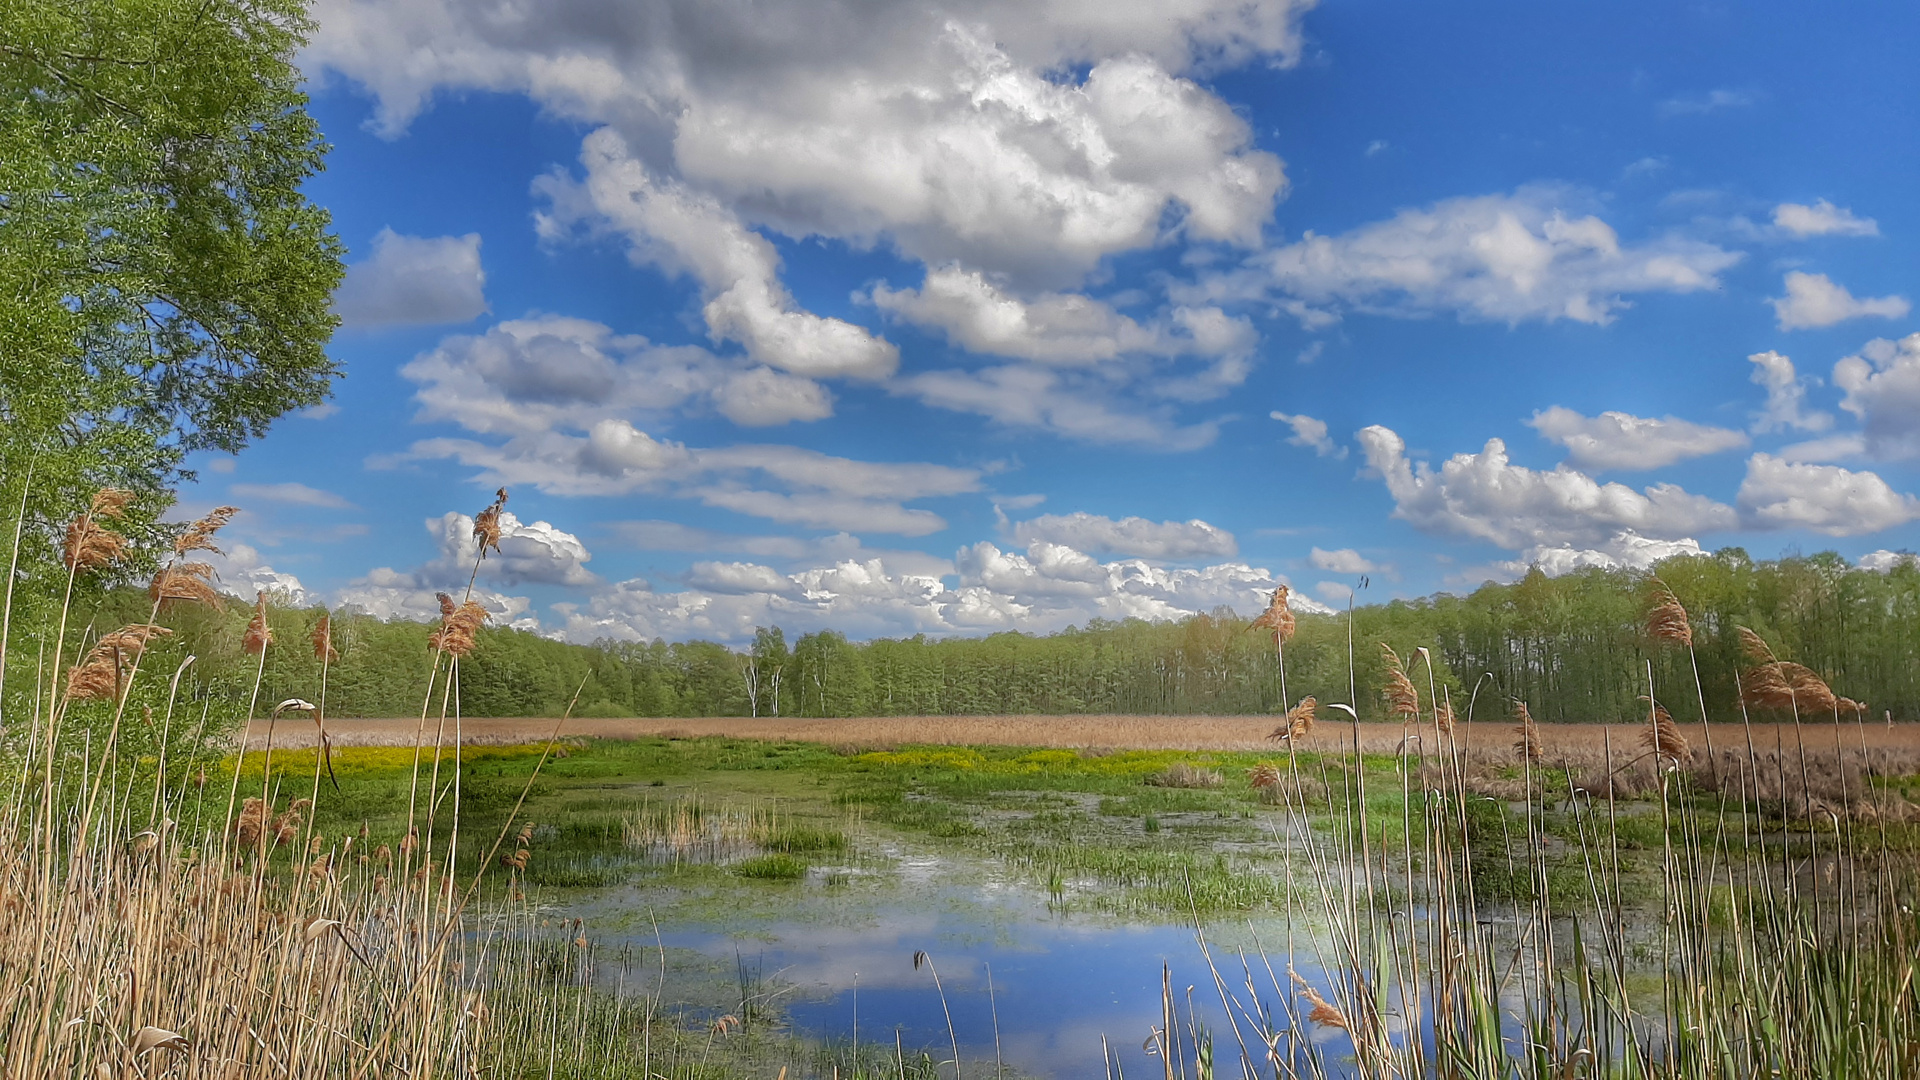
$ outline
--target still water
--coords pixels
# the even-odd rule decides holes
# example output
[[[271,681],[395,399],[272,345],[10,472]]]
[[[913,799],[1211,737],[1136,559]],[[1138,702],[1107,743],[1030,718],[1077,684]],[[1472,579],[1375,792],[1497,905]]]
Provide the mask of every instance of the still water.
[[[1280,1000],[1273,981],[1285,984],[1290,934],[1297,968],[1325,991],[1310,930],[1275,917],[1205,928],[1215,967],[1210,969],[1194,927],[1119,919],[1094,912],[1088,896],[1066,889],[1059,897],[1007,880],[986,863],[958,856],[895,852],[885,872],[811,875],[804,883],[716,882],[694,887],[657,882],[605,891],[567,906],[599,941],[600,956],[620,953],[622,961],[602,965],[598,978],[632,987],[664,982],[664,1001],[696,1022],[741,1012],[744,999],[773,1007],[794,1029],[817,1038],[904,1045],[950,1059],[952,1037],[968,1063],[1003,1060],[1011,1072],[1063,1080],[1105,1080],[1108,1059],[1129,1075],[1155,1076],[1163,1067],[1142,1045],[1162,1022],[1162,964],[1169,965],[1183,1029],[1190,1014],[1214,1032],[1215,1054],[1225,1065],[1239,1055],[1211,971],[1217,968],[1240,1003],[1248,1003],[1247,964],[1264,1003]],[[1332,1063],[1345,1050],[1344,1034],[1329,1030],[1308,1033]],[[1264,1051],[1251,1027],[1244,1032],[1256,1056]],[[914,966],[915,952],[925,952],[932,963]]]

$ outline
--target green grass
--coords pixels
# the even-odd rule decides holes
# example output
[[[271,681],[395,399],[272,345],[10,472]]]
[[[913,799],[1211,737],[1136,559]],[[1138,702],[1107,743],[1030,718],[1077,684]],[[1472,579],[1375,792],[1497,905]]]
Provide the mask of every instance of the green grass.
[[[730,869],[737,876],[761,880],[792,881],[804,878],[808,871],[808,863],[784,852],[775,852],[745,859],[732,865]]]

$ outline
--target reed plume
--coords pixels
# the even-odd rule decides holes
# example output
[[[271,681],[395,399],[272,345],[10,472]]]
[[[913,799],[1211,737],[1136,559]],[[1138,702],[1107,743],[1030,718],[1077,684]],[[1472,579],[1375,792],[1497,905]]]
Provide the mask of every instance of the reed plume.
[[[163,568],[157,572],[149,587],[149,598],[156,605],[177,602],[196,603],[218,608],[223,606],[224,600],[210,582],[215,570],[211,565],[203,562],[179,562]]]
[[[1640,734],[1640,742],[1654,754],[1657,760],[1663,758],[1673,761],[1677,766],[1689,763],[1693,757],[1692,748],[1667,709],[1657,703],[1652,703],[1652,725]],[[1644,694],[1640,700],[1645,701],[1649,700]]]
[[[268,646],[272,644],[273,636],[267,621],[267,605],[265,592],[257,592],[257,599],[253,615],[248,624],[242,640],[243,652],[254,655],[263,655]]]
[[[1652,605],[1647,615],[1646,628],[1648,635],[1653,638],[1691,647],[1693,643],[1693,635],[1686,610],[1669,588],[1663,583],[1658,583],[1652,595]]]
[[[430,636],[429,642],[432,647],[455,656],[465,656],[472,652],[475,645],[475,635],[488,619],[487,610],[476,601],[468,600],[443,616],[442,626]],[[443,612],[449,606],[443,602]]]
[[[1248,629],[1268,629],[1272,631],[1278,645],[1290,640],[1296,629],[1296,620],[1289,607],[1290,586],[1280,585],[1272,592],[1268,608],[1249,625]]]
[[[1450,734],[1454,729],[1456,722],[1456,716],[1449,700],[1443,699],[1435,703],[1435,720],[1437,731],[1441,734]]]
[[[1250,773],[1250,784],[1257,791],[1264,791],[1275,788],[1281,783],[1282,775],[1278,767],[1270,763],[1261,763],[1253,768]]]
[[[127,550],[126,537],[100,523],[102,518],[121,518],[134,495],[122,489],[106,488],[96,493],[91,501],[89,509],[76,517],[67,527],[63,548],[63,560],[69,571],[97,570],[121,559]]]
[[[1345,1014],[1320,994],[1305,978],[1301,976],[1289,964],[1288,973],[1291,979],[1313,1007],[1307,1017],[1309,1021],[1318,1025],[1352,1031],[1351,1025]]]
[[[218,554],[224,554],[212,541],[213,535],[230,522],[233,516],[240,512],[238,507],[220,506],[193,522],[188,527],[175,541],[173,549],[176,557],[184,556],[192,551],[203,550]]]
[[[1518,722],[1512,731],[1520,737],[1514,742],[1514,749],[1517,755],[1527,762],[1536,764],[1544,760],[1544,745],[1537,725],[1524,701],[1516,699],[1514,703],[1514,717]]]
[[[1387,683],[1382,693],[1387,701],[1389,713],[1407,723],[1418,722],[1419,709],[1417,692],[1404,670],[1400,657],[1390,646],[1383,642],[1379,644],[1387,664]]]
[[[500,518],[509,494],[503,486],[497,490],[495,501],[475,517],[472,534],[477,544],[479,556],[483,560],[489,547],[497,553],[502,537],[502,528]]]
[[[315,625],[310,638],[316,659],[324,663],[333,663],[339,661],[339,654],[332,642],[330,616],[324,612]]]
[[[1776,662],[1776,658],[1772,650],[1756,632],[1745,626],[1736,626],[1736,632],[1742,653],[1757,664],[1768,664]]]
[[[171,635],[170,629],[152,624],[132,624],[103,636],[94,646],[83,661],[69,670],[67,691],[69,699],[86,700],[108,700],[117,698],[122,684],[122,675],[126,665],[140,655],[151,639]]]
[[[1310,733],[1315,721],[1316,699],[1308,695],[1283,716],[1281,724],[1267,737],[1274,740],[1292,740],[1301,738]]]

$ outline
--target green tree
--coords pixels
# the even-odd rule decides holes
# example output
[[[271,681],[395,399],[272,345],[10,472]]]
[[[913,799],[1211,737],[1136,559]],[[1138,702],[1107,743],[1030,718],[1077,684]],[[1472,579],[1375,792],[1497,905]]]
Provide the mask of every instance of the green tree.
[[[239,450],[284,412],[323,401],[337,372],[323,349],[337,323],[328,301],[343,272],[328,214],[301,194],[301,184],[321,169],[327,148],[306,107],[293,57],[311,26],[302,0],[9,0],[0,21],[0,474],[17,493],[31,462],[39,520],[57,520],[103,483],[135,488],[164,499],[186,453],[198,449]]]

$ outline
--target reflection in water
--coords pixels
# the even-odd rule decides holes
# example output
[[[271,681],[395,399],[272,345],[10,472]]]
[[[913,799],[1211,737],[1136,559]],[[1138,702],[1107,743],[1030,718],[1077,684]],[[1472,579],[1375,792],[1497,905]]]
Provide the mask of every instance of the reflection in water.
[[[950,1058],[948,1011],[963,1058],[990,1063],[999,1055],[1010,1071],[1037,1077],[1104,1079],[1103,1046],[1128,1073],[1159,1075],[1162,1067],[1141,1045],[1162,1020],[1161,964],[1170,965],[1184,1026],[1188,1011],[1215,1034],[1216,1057],[1231,1061],[1239,1051],[1192,928],[1136,923],[1064,910],[1029,891],[992,878],[983,868],[914,855],[897,863],[902,873],[829,887],[818,876],[804,884],[759,887],[751,899],[735,886],[697,895],[645,886],[608,892],[581,906],[590,926],[625,923],[629,970],[604,980],[648,981],[656,939],[649,912],[660,911],[659,942],[670,956],[665,1001],[702,1019],[739,1010],[740,992],[776,999],[785,1018],[799,1031],[824,1039],[892,1043]],[[1209,945],[1223,977],[1246,999],[1240,948],[1245,946],[1262,999],[1277,998],[1253,936],[1268,947],[1283,985],[1290,929],[1284,917],[1268,917],[1249,927],[1209,929]],[[1302,974],[1319,974],[1305,926],[1290,928]],[[1345,1045],[1342,1033],[1330,1030],[1311,1033],[1332,1063]],[[914,970],[913,955],[923,949],[939,972],[946,1008],[928,969]],[[777,892],[779,903],[766,911],[755,906]]]

